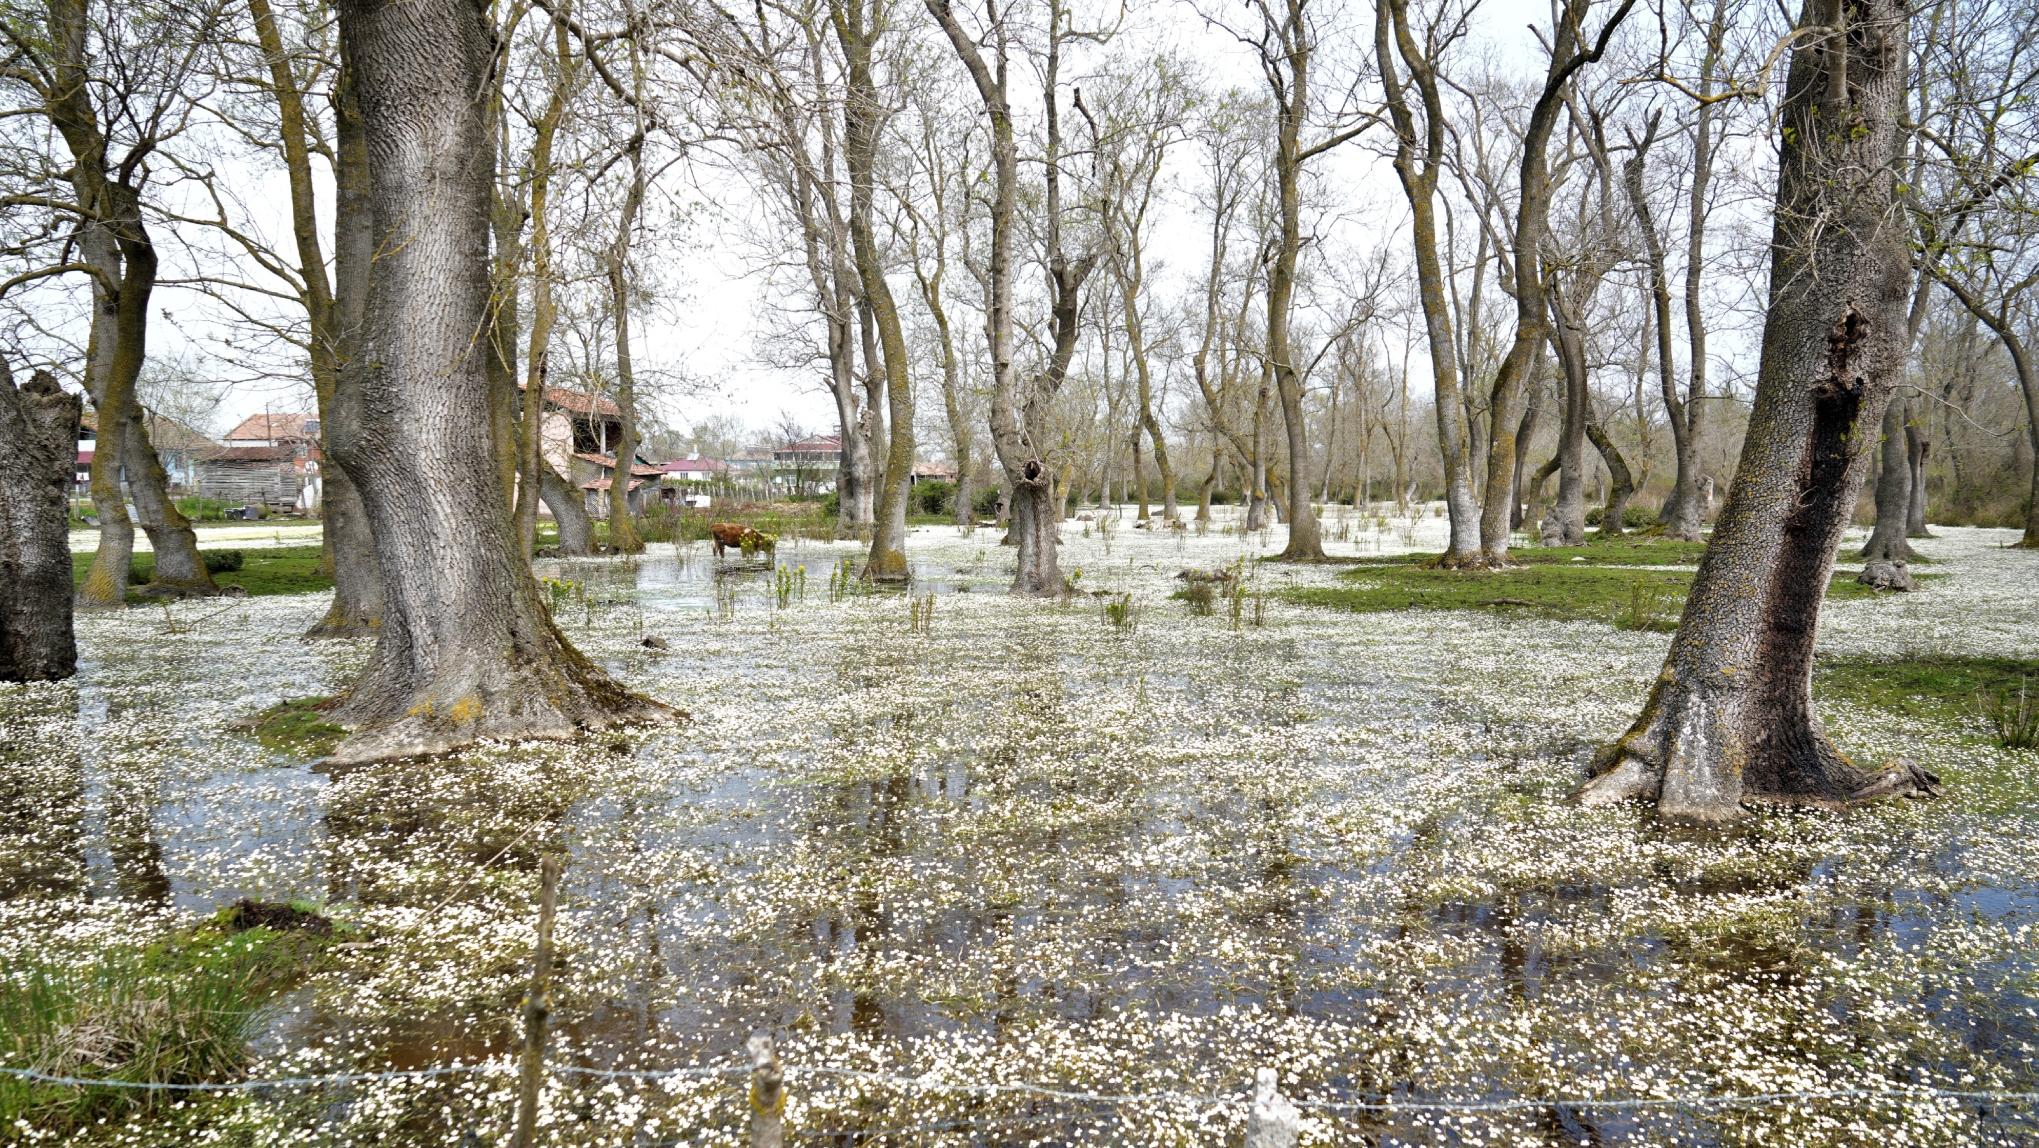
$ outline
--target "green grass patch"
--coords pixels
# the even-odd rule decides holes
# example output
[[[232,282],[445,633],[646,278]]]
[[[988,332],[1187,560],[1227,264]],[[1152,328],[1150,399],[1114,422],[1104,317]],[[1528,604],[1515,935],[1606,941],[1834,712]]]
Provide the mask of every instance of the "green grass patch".
[[[1691,571],[1626,569],[1594,563],[1532,563],[1506,571],[1468,573],[1427,568],[1404,559],[1397,565],[1363,565],[1339,575],[1348,585],[1294,588],[1284,592],[1290,601],[1362,613],[1410,609],[1474,610],[1503,614],[1605,622],[1627,630],[1674,630],[1694,575]],[[1873,597],[1883,593],[1855,583],[1853,574],[1841,573],[1829,584],[1829,597],[1839,600]],[[1691,544],[1658,543],[1661,547]]]
[[[1553,564],[1619,566],[1697,565],[1707,543],[1670,541],[1657,536],[1626,535],[1611,539],[1589,536],[1588,544],[1580,547],[1510,547],[1509,556],[1520,563],[1531,565]],[[1366,557],[1357,560],[1360,565],[1384,565],[1425,564],[1441,556],[1433,552],[1390,556]]]
[[[1846,697],[1853,703],[1878,707],[1911,716],[1940,720],[1957,719],[1977,712],[1978,698],[1992,698],[2003,693],[2014,694],[2024,683],[2039,694],[2039,660],[1926,656],[1887,660],[1859,658],[1816,658],[1814,666],[1814,696],[1831,701]]]
[[[327,721],[323,707],[335,699],[327,697],[306,697],[286,700],[259,714],[237,720],[231,727],[249,732],[266,748],[307,757],[322,757],[330,754],[347,733],[344,729]]]
[[[249,1061],[249,1043],[260,1031],[275,993],[316,964],[332,926],[324,918],[296,907],[242,902],[203,924],[144,945],[117,944],[89,953],[50,951],[13,960],[0,984],[0,1063],[59,1076],[93,1080],[187,1084],[233,1080]],[[0,1076],[0,1140],[17,1134],[20,1120],[44,1135],[71,1133],[140,1108],[167,1109],[192,1096],[120,1088],[59,1085]],[[251,916],[266,917],[274,925],[247,925]]]
[[[334,584],[330,577],[319,572],[321,547],[314,546],[253,549],[229,548],[200,551],[214,569],[214,580],[221,585],[233,584],[242,586],[251,597],[329,591]],[[155,557],[151,552],[134,555],[131,565],[130,582],[135,585],[145,584],[154,577]],[[91,551],[73,554],[74,585],[82,585],[94,557]],[[240,565],[235,569],[228,555],[239,555]],[[131,601],[148,604],[152,599],[131,596]]]

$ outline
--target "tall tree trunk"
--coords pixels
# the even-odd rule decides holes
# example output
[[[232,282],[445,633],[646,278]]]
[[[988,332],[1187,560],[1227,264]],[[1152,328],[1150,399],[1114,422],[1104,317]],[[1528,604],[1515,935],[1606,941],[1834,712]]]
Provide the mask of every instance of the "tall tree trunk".
[[[516,513],[520,547],[528,555],[535,547],[539,503],[554,507],[555,522],[560,524],[562,553],[566,548],[564,520],[543,488],[543,472],[551,469],[543,457],[545,405],[549,374],[550,340],[557,321],[549,224],[549,208],[554,144],[577,73],[577,58],[570,46],[563,10],[552,21],[554,38],[552,87],[547,106],[533,125],[534,134],[529,164],[531,229],[529,244],[532,287],[532,308],[520,429]]]
[[[1450,532],[1447,548],[1436,564],[1448,568],[1479,564],[1481,511],[1474,493],[1470,426],[1466,417],[1446,283],[1448,276],[1438,250],[1435,196],[1443,161],[1447,122],[1434,65],[1419,45],[1406,0],[1385,0],[1376,7],[1375,56],[1396,136],[1394,167],[1411,209],[1411,231],[1420,300],[1430,354],[1439,443]],[[1424,116],[1421,136],[1393,61],[1399,54],[1420,97]]]
[[[1895,184],[1905,95],[1910,13],[1892,0],[1811,0],[1800,24],[1833,29],[1795,42],[1785,89],[1769,300],[1755,398],[1739,467],[1662,671],[1633,727],[1601,755],[1579,799],[1594,806],[1642,796],[1668,821],[1713,824],[1743,817],[1746,803],[1836,805],[1888,794],[1935,792],[1938,780],[1909,762],[1876,775],[1859,768],[1834,749],[1810,703],[1811,671],[1819,611],[1870,455],[1871,435],[1904,372],[1908,345],[1905,313],[1912,273],[1907,222]]]
[[[1522,420],[1517,432],[1513,479],[1511,485],[1511,527],[1518,530],[1524,525],[1526,511],[1524,476],[1528,462],[1528,454],[1541,422],[1544,403],[1544,391],[1540,378],[1543,357],[1539,355],[1537,364]]]
[[[1876,519],[1872,535],[1860,556],[1869,561],[1908,563],[1915,555],[1906,538],[1911,502],[1910,480],[1911,472],[1905,436],[1906,410],[1902,399],[1892,399],[1885,408],[1881,427],[1880,446],[1881,465],[1874,490]]]
[[[636,414],[634,366],[632,358],[628,280],[630,246],[645,193],[643,162],[645,128],[641,118],[642,98],[633,103],[640,116],[627,148],[631,180],[605,266],[613,318],[617,375],[615,400],[619,409],[620,437],[615,445],[608,498],[609,516],[608,551],[620,554],[642,553],[644,545],[637,531],[629,496],[639,443]],[[641,98],[642,72],[637,39],[630,39],[634,74]]]
[[[53,0],[46,9],[50,57],[44,111],[65,142],[72,161],[68,174],[77,203],[92,214],[78,227],[77,261],[95,268],[84,386],[97,411],[98,430],[93,471],[93,498],[102,523],[101,546],[76,604],[82,608],[118,608],[124,605],[132,552],[132,528],[119,487],[118,474],[124,468],[137,515],[155,550],[155,577],[141,592],[165,596],[211,595],[218,592],[197,551],[195,533],[167,495],[167,477],[148,438],[135,387],[145,359],[149,301],[157,276],[157,254],[144,220],[138,189],[127,181],[129,168],[146,159],[146,152],[130,154],[122,170],[113,169],[88,74],[89,19],[83,0]]]
[[[1583,334],[1573,313],[1562,303],[1560,292],[1551,292],[1552,301],[1558,308],[1558,321],[1553,335],[1565,378],[1565,401],[1557,455],[1559,488],[1553,512],[1558,528],[1556,545],[1583,546],[1585,503],[1584,475],[1586,428],[1590,418],[1590,400]]]
[[[621,722],[671,719],[675,711],[623,689],[569,643],[553,624],[521,552],[490,443],[473,428],[488,425],[490,395],[485,365],[471,350],[489,308],[489,211],[494,155],[486,105],[475,97],[485,91],[495,48],[484,10],[466,0],[346,0],[339,8],[341,29],[356,76],[370,163],[370,197],[377,248],[361,352],[343,370],[361,379],[361,410],[330,443],[335,456],[358,477],[385,579],[385,619],[375,652],[335,718],[354,730],[330,759],[345,764],[442,752],[488,737],[563,738]]]
[[[883,433],[880,415],[889,415],[889,434],[872,542],[864,573],[873,582],[904,583],[911,578],[905,551],[906,522],[915,449],[911,386],[907,371],[907,352],[897,307],[885,275],[884,259],[872,225],[878,135],[884,111],[872,70],[872,55],[882,25],[869,25],[863,0],[845,0],[831,6],[831,17],[847,66],[847,99],[845,109],[845,159],[851,182],[850,229],[866,321],[865,344],[874,435]],[[871,332],[875,328],[877,350],[873,358]]]
[[[1643,236],[1649,270],[1662,401],[1673,437],[1676,473],[1673,489],[1660,516],[1667,538],[1698,542],[1703,509],[1698,498],[1698,445],[1687,400],[1680,398],[1672,352],[1672,310],[1666,255],[1644,185],[1646,158],[1658,128],[1658,117],[1652,116],[1642,140],[1635,141],[1635,151],[1624,167],[1624,187]],[[1696,333],[1696,350],[1703,356],[1704,328],[1688,310],[1688,327]],[[1696,283],[1688,277],[1688,296],[1696,291]],[[1706,143],[1699,145],[1699,158],[1704,163]],[[1703,210],[1703,204],[1695,199],[1694,210]],[[1708,125],[1702,120],[1700,131],[1705,134]],[[1694,376],[1703,371],[1703,359]],[[1702,171],[1694,177],[1703,181]]]
[[[369,234],[362,196],[365,177],[358,109],[353,106],[351,71],[343,64],[334,82],[336,215],[335,282],[329,282],[318,229],[308,121],[303,94],[268,0],[247,0],[254,28],[268,64],[270,90],[276,102],[291,203],[291,222],[310,337],[308,354],[323,440],[337,418],[336,390],[342,365],[357,337],[366,264],[373,252],[363,248]],[[380,619],[381,584],[358,494],[343,468],[322,453],[320,463],[321,569],[335,580],[335,595],[327,613],[304,634],[308,638],[346,637],[372,634]]]
[[[0,682],[47,681],[72,677],[76,667],[67,492],[72,481],[82,405],[80,398],[63,391],[49,372],[39,371],[18,391],[10,368],[0,359]]]
[[[355,478],[329,448],[334,437],[361,417],[363,373],[348,371],[347,364],[361,355],[375,242],[370,196],[366,135],[356,88],[356,74],[342,42],[343,64],[333,89],[336,145],[333,315],[335,347],[332,389],[321,404],[322,440],[329,445],[322,460],[322,534],[333,550],[335,590],[328,612],[306,633],[307,638],[368,636],[377,633],[382,623],[384,595],[381,571],[370,521]]]
[[[1908,537],[1932,537],[1926,521],[1925,467],[1931,444],[1925,436],[1922,420],[1908,419],[1906,425],[1907,456],[1910,494],[1906,533]]]
[[[1056,554],[1057,535],[1051,471],[1043,452],[1037,399],[1058,386],[1075,349],[1080,289],[1089,261],[1068,261],[1059,246],[1059,158],[1054,129],[1059,97],[1052,59],[1060,34],[1050,36],[1051,60],[1045,87],[1051,125],[1047,163],[1049,245],[1055,343],[1046,375],[1023,389],[1013,357],[1012,235],[1018,194],[1018,156],[1008,89],[1007,31],[1002,21],[992,27],[993,57],[988,63],[975,37],[961,26],[948,0],[924,0],[971,77],[989,122],[993,165],[986,321],[993,375],[989,422],[1005,482],[1010,486],[1010,537],[1018,549],[1013,595],[1053,597],[1065,589]],[[1059,6],[1052,13],[1059,27],[1062,19]]]

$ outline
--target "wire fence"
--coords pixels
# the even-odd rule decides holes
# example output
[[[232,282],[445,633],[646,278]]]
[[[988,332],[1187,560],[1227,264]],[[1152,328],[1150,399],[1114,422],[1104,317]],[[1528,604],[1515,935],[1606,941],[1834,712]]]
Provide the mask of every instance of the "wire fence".
[[[1275,1091],[1273,1070],[1262,1069],[1254,1092],[1115,1091],[1037,1082],[972,1082],[828,1065],[777,1065],[769,1035],[757,1034],[752,1063],[649,1069],[606,1069],[553,1062],[542,1067],[553,1103],[575,1092],[570,1082],[646,1085],[674,1082],[716,1085],[726,1101],[742,1099],[728,1084],[749,1082],[748,1103],[719,1121],[696,1120],[681,1138],[631,1138],[633,1148],[724,1142],[774,1148],[790,1140],[860,1143],[964,1142],[997,1144],[1040,1140],[1059,1128],[1073,1141],[1114,1141],[1113,1128],[1159,1113],[1197,1113],[1229,1130],[1244,1121],[1248,1145],[1294,1146],[1304,1118],[1537,1116],[1541,1125],[1590,1127],[1615,1114],[1717,1115],[1728,1111],[1891,1102],[1965,1115],[1982,1144],[2023,1145],[2039,1142],[2039,1092],[1962,1090],[1916,1085],[1667,1096],[1476,1099],[1405,1097],[1362,1098],[1315,1090],[1290,1098]],[[138,1092],[224,1096],[442,1080],[455,1077],[517,1079],[523,1070],[515,1060],[497,1060],[429,1068],[200,1083],[112,1080],[0,1066],[0,1075],[42,1085]],[[796,1126],[783,1120],[787,1095],[828,1084],[851,1085],[864,1103],[807,1104],[810,1114],[836,1119]],[[915,1120],[907,1112],[941,1100],[1041,1102],[1012,1110],[930,1112]],[[777,1101],[760,1103],[759,1078],[775,1074],[785,1083]],[[913,1105],[874,1105],[868,1101],[883,1093],[904,1094]],[[782,1116],[775,1133],[758,1127],[767,1107]],[[841,1112],[861,1107],[869,1122],[842,1123]],[[1100,1125],[1088,1136],[1068,1132],[1082,1124]],[[498,1112],[490,1123],[501,1128],[509,1114]]]
[[[1378,1142],[1385,1138],[1452,1143],[1529,1139],[1539,1142],[1652,1145],[1676,1142],[1886,1143],[1883,1131],[1924,1124],[1944,1133],[1929,1142],[2039,1145],[2039,1092],[1952,1089],[1910,1084],[1739,1093],[1543,1098],[1507,1096],[1504,1086],[1486,1086],[1486,1097],[1412,1094],[1368,1094],[1327,1084],[1283,1096],[1274,1067],[1257,1067],[1251,1091],[1110,1090],[1070,1083],[968,1080],[931,1072],[915,1075],[836,1065],[781,1065],[771,1033],[752,1033],[743,1062],[663,1068],[602,1068],[546,1058],[559,858],[544,858],[533,978],[522,1009],[524,1044],[518,1057],[422,1068],[210,1082],[120,1080],[0,1065],[0,1082],[152,1102],[158,1095],[241,1099],[277,1106],[275,1122],[323,1129],[329,1142],[507,1144],[512,1148],[627,1144],[634,1148],[687,1145],[782,1148],[789,1140],[843,1145],[1233,1143],[1242,1129],[1246,1148],[1295,1148],[1306,1126],[1313,1143]],[[1786,1123],[1794,1134],[1769,1135]]]

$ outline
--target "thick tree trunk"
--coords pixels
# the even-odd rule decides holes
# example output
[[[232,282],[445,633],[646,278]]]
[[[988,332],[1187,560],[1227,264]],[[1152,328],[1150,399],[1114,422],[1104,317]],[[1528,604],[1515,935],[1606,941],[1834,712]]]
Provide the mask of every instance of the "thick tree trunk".
[[[550,464],[541,460],[537,485],[544,504],[552,512],[557,528],[558,548],[562,557],[585,557],[593,554],[593,536],[592,523],[587,513],[583,493],[555,471]]]
[[[564,738],[619,722],[669,720],[675,711],[625,690],[569,644],[552,623],[519,546],[489,440],[473,430],[488,425],[490,395],[485,366],[473,352],[475,333],[484,330],[489,288],[488,240],[493,151],[483,102],[494,42],[483,10],[465,0],[350,0],[339,8],[341,28],[357,77],[370,163],[374,232],[379,240],[361,352],[344,370],[361,378],[361,411],[329,445],[360,482],[386,589],[385,618],[375,653],[335,718],[354,730],[331,759],[342,764],[441,752],[489,737]]]
[[[0,682],[59,680],[73,676],[76,668],[67,492],[72,480],[82,403],[78,397],[64,392],[50,373],[40,370],[18,391],[9,367],[0,360]]]
[[[1880,450],[1881,464],[1875,488],[1876,522],[1871,536],[1860,557],[1872,562],[1908,563],[1915,555],[1905,537],[1911,505],[1910,477],[1911,470],[1906,448],[1905,429],[1905,403],[1892,400],[1885,408],[1881,429]]]
[[[1714,824],[1743,817],[1746,803],[1834,806],[1891,793],[1935,793],[1938,778],[1908,762],[1875,774],[1848,762],[1829,741],[1810,702],[1811,668],[1819,611],[1870,455],[1871,435],[1906,367],[1906,310],[1912,274],[1907,228],[1895,185],[1905,84],[1909,13],[1891,0],[1842,8],[1836,0],[1813,0],[1802,24],[1838,26],[1837,32],[1796,41],[1786,86],[1770,293],[1757,386],[1742,458],[1662,671],[1637,722],[1596,760],[1596,776],[1577,795],[1590,806],[1643,796],[1669,821]]]
[[[1631,473],[1621,453],[1602,427],[1590,423],[1586,429],[1587,436],[1605,461],[1612,479],[1602,514],[1602,524],[1599,532],[1602,537],[1617,537],[1625,532],[1624,516],[1628,502],[1635,490]]]

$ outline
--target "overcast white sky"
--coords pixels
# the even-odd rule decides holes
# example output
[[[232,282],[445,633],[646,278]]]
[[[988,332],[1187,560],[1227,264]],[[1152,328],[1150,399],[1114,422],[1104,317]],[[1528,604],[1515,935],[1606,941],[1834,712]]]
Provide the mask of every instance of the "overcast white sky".
[[[666,274],[676,294],[639,322],[636,357],[648,366],[673,368],[705,385],[699,394],[660,400],[666,422],[681,430],[710,415],[732,415],[755,429],[775,424],[781,411],[790,411],[811,429],[833,429],[835,409],[817,373],[769,368],[758,363],[755,338],[766,303],[763,277],[753,271],[757,258],[740,235],[757,207],[742,180],[713,164],[699,164],[687,176],[692,185],[672,191],[676,199],[697,201],[685,263]],[[1389,171],[1371,158],[1362,140],[1316,162],[1342,212],[1325,238],[1327,251],[1363,260],[1384,244],[1398,245],[1405,208]],[[1153,6],[1123,38],[1151,47],[1172,43],[1209,70],[1204,78],[1212,86],[1236,85],[1257,91],[1262,81],[1248,54],[1224,32],[1207,28],[1188,3]],[[158,319],[151,331],[152,357],[174,358],[219,335],[211,306],[183,291],[167,287],[158,294]],[[1483,7],[1478,39],[1494,46],[1498,58],[1538,67],[1541,52],[1524,26],[1549,20],[1549,6],[1532,0],[1489,0]],[[1164,279],[1194,271],[1206,257],[1206,239],[1184,188],[1179,191],[1152,248]],[[213,420],[219,433],[252,412],[310,409],[309,386],[295,383],[236,385]],[[288,196],[280,176],[252,178],[246,196],[264,231],[279,241],[286,237]],[[1370,35],[1371,8],[1353,11],[1354,35]],[[906,282],[894,283],[903,304],[918,305]],[[322,205],[330,210],[330,186],[321,188]],[[956,114],[975,114],[974,106],[964,105]],[[1027,82],[1016,69],[1015,88]]]

